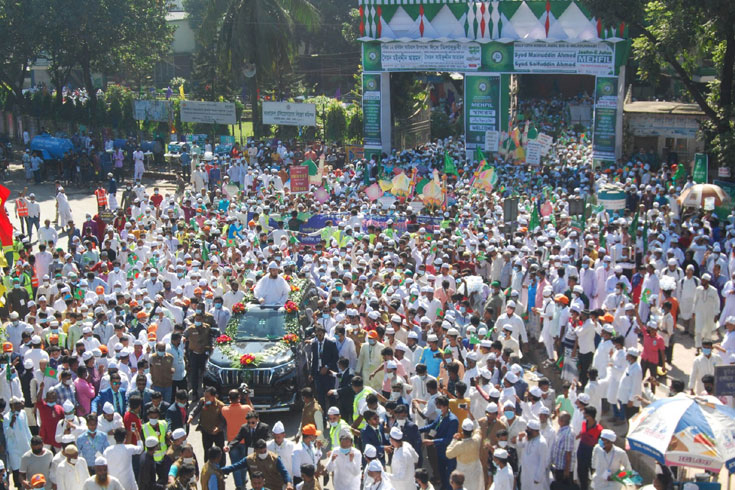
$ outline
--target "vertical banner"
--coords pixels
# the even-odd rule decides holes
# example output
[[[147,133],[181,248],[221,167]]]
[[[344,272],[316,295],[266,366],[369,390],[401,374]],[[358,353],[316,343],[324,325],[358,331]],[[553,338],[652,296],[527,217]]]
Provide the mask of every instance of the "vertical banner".
[[[692,179],[694,183],[703,184],[708,182],[708,155],[704,153],[695,153],[694,158],[694,162],[692,174]]]
[[[607,162],[615,162],[615,140],[617,109],[617,77],[597,77],[596,82],[594,114],[593,145],[593,158],[596,163]]]
[[[381,134],[381,101],[380,74],[376,73],[363,73],[363,137],[365,149],[382,149]]]
[[[499,130],[500,106],[500,77],[496,74],[465,74],[464,83],[465,102],[464,106],[466,149],[468,156],[472,158],[477,147],[485,151],[486,132]]]

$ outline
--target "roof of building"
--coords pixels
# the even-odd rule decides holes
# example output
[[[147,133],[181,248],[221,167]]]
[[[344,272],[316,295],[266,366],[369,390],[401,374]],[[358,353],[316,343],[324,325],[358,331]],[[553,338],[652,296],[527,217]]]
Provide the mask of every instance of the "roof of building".
[[[667,114],[674,115],[684,115],[703,116],[704,114],[698,104],[690,103],[673,102],[665,101],[637,101],[624,104],[624,112],[629,113]]]

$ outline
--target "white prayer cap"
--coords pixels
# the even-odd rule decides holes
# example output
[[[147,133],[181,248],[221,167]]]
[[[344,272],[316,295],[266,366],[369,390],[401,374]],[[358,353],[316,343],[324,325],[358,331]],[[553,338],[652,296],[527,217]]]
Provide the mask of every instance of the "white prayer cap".
[[[103,413],[108,414],[112,414],[115,412],[114,407],[111,402],[105,402],[103,406]]]
[[[615,432],[609,429],[603,429],[601,433],[600,437],[607,440],[611,442],[615,442],[617,437]]]
[[[159,439],[154,436],[150,436],[145,439],[145,444],[146,448],[152,448],[156,447],[159,443]]]
[[[376,448],[372,445],[371,444],[367,444],[364,449],[364,453],[365,457],[372,458],[376,458],[377,456],[377,452]]]
[[[107,459],[103,456],[100,455],[96,457],[94,461],[95,466],[107,466]]]
[[[380,462],[376,459],[374,460],[373,460],[369,463],[367,468],[368,472],[382,472],[383,468]]]
[[[281,421],[277,421],[274,426],[272,430],[273,434],[283,434],[285,433],[285,429],[283,424]]]
[[[402,440],[403,438],[403,434],[400,428],[394,426],[394,427],[391,428],[390,433],[390,437],[393,439],[398,440]]]
[[[465,419],[464,419],[461,426],[463,431],[470,431],[474,430],[474,425],[472,421],[468,418],[467,418]]]
[[[176,440],[187,436],[186,431],[182,428],[178,428],[172,432],[172,439]]]
[[[279,265],[274,261],[271,261],[268,266],[268,269],[280,269]]]
[[[64,412],[68,413],[73,411],[75,407],[74,408],[74,403],[70,400],[66,400],[62,405]]]
[[[340,415],[340,411],[338,407],[333,406],[328,409],[328,415]]]

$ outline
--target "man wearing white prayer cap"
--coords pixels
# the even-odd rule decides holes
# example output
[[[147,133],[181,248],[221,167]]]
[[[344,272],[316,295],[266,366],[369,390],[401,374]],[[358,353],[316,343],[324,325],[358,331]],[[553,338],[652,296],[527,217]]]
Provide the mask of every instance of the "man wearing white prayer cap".
[[[66,400],[62,405],[65,417],[57,423],[55,435],[55,440],[59,443],[61,443],[61,438],[66,432],[67,427],[75,439],[84,434],[87,429],[85,420],[75,415],[75,408],[74,403],[70,400]]]
[[[631,466],[627,454],[624,449],[614,445],[616,438],[616,434],[612,430],[604,429],[601,433],[600,438],[602,442],[602,446],[596,445],[593,451],[592,459],[593,483],[595,490],[620,490],[624,488],[622,484],[612,481],[608,481],[610,476],[616,474],[622,470],[631,471]]]
[[[274,425],[272,429],[273,438],[267,441],[267,450],[274,453],[279,456],[285,468],[290,472],[292,467],[292,456],[297,446],[293,441],[286,438],[285,429],[283,423],[279,420]]]
[[[291,291],[290,284],[279,274],[280,266],[273,260],[268,266],[269,273],[259,280],[256,284],[254,290],[254,296],[261,305],[272,306],[283,306],[287,300]]]
[[[384,480],[384,472],[383,467],[379,461],[375,459],[368,464],[366,469],[367,471],[367,476],[364,483],[364,490],[387,490]]]
[[[390,480],[395,490],[413,490],[416,488],[414,474],[416,465],[419,460],[418,455],[413,447],[408,443],[403,441],[403,432],[399,427],[395,426],[390,429],[390,444],[393,449],[393,457],[391,465],[392,472],[390,476]]]
[[[129,490],[129,488],[124,489],[118,479],[108,473],[108,460],[103,456],[98,456],[95,460],[95,475],[86,480],[81,490]]]
[[[481,438],[479,427],[477,429],[471,419],[465,418],[461,425],[461,439],[455,439],[451,442],[446,451],[447,458],[456,458],[457,464],[456,470],[462,472],[465,476],[465,483],[464,488],[467,490],[484,490],[485,484],[483,473],[483,468],[478,456],[480,452]]]
[[[138,487],[132,461],[133,456],[142,454],[144,450],[144,445],[141,440],[137,445],[126,444],[127,432],[123,425],[121,416],[115,412],[113,407],[111,415],[116,419],[120,417],[119,421],[120,425],[113,430],[113,434],[107,437],[112,439],[112,443],[104,451],[103,455],[107,459],[108,465],[107,469],[110,476],[115,477],[126,490],[137,490]],[[98,418],[99,421],[106,421],[101,414]],[[180,436],[175,430],[171,437]]]
[[[492,454],[494,463],[497,468],[490,490],[513,490],[515,486],[515,481],[513,472],[511,467],[508,463],[508,451],[502,448],[497,448]]]

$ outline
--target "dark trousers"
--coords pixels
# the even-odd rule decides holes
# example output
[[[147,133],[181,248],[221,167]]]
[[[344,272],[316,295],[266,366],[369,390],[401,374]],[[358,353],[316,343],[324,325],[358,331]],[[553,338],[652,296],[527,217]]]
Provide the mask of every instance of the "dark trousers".
[[[200,386],[208,357],[207,354],[198,354],[193,352],[189,352],[189,358],[188,373],[191,387],[195,401],[199,396]]]
[[[665,351],[666,361],[670,364],[674,363],[673,362],[673,350],[674,346],[673,339],[670,339],[670,343],[668,347],[666,347]]]
[[[214,435],[209,434],[206,432],[202,431],[202,444],[204,455],[204,461],[206,462],[208,458],[207,453],[209,448],[214,445],[220,448],[224,448],[224,433],[221,431]]]
[[[624,406],[624,409],[626,420],[630,420],[633,416],[637,414],[640,408],[635,406],[629,407],[627,406],[628,405]]]
[[[579,483],[581,490],[587,490],[589,486],[590,475],[593,447],[581,444],[580,443],[577,453],[577,474]]]
[[[317,400],[322,407],[327,407],[327,392],[335,387],[335,378],[329,375],[325,375],[317,374],[314,378]]]
[[[588,379],[588,372],[593,360],[594,352],[580,354],[578,356],[579,380],[583,387],[586,386]]]
[[[30,217],[26,217],[27,230],[27,234],[29,238],[29,240],[32,235],[32,230],[34,226],[36,229],[37,234],[38,233],[39,227],[40,217],[32,217],[28,216]]]
[[[657,364],[647,361],[641,361],[642,373],[642,378],[644,381],[647,377],[647,372],[649,372],[651,377],[658,378],[657,368],[658,366]]]

